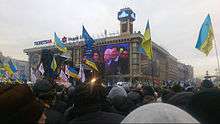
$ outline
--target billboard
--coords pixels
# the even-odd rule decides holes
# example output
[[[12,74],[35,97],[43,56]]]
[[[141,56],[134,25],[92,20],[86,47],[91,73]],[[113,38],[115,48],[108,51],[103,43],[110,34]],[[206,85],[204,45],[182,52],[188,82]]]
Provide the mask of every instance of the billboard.
[[[92,57],[93,60],[96,64],[97,62],[98,67],[99,67],[103,68],[103,72],[107,75],[116,75],[125,74],[129,74],[129,48],[130,48],[128,43],[125,43],[121,44],[112,44],[101,46],[100,46],[94,50]]]

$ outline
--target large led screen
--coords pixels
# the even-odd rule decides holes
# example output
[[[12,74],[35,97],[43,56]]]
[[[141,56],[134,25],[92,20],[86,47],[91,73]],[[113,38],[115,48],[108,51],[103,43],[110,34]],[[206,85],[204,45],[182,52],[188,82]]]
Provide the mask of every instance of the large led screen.
[[[99,65],[102,65],[103,71],[106,75],[116,75],[125,74],[129,74],[129,44],[127,43],[123,43],[125,44],[112,44],[101,46],[97,48],[94,50],[92,58],[94,62],[99,63]]]

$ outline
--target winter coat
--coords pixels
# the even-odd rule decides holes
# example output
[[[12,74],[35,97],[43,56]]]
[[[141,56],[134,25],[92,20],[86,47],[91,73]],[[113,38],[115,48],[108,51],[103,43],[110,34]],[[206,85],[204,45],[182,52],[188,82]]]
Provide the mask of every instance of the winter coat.
[[[98,111],[96,112],[89,113],[79,117],[75,118],[68,123],[69,124],[77,124],[81,123],[88,124],[107,124],[105,123],[112,124],[118,124],[123,120],[124,116],[118,115],[120,114],[110,113],[99,111]]]
[[[62,114],[59,112],[55,110],[49,109],[48,108],[45,112],[47,118],[46,119],[46,124],[65,124],[65,123],[64,119],[63,114]]]

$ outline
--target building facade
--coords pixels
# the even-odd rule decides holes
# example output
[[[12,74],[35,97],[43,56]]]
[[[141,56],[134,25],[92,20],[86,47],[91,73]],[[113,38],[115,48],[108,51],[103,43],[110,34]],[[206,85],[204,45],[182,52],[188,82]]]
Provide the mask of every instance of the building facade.
[[[183,63],[178,62],[178,74],[177,72],[178,76],[178,80],[183,81],[193,80],[194,79],[193,72],[193,67],[189,65],[186,65]]]
[[[111,36],[106,35],[106,37],[95,39],[94,48],[101,50],[103,55],[110,46],[114,47],[118,45],[120,46],[119,52],[128,51],[128,67],[127,73],[108,74],[104,74],[105,79],[108,83],[110,81],[114,83],[120,81],[127,81],[131,82],[136,81],[141,81],[153,79],[158,80],[172,80],[176,81],[180,79],[177,77],[178,69],[178,63],[176,58],[170,54],[170,53],[154,42],[152,42],[154,56],[153,60],[150,60],[139,50],[142,42],[143,36],[140,32],[133,32],[133,21],[135,21],[135,13],[129,8],[124,8],[119,11],[118,15],[118,19],[120,22],[120,34],[115,35]],[[71,58],[73,66],[78,67],[81,63],[85,45],[84,40],[78,37],[74,42],[70,42],[64,43],[68,49],[68,53],[64,53]],[[47,46],[26,49],[24,51],[29,57],[29,62],[30,68],[35,69],[39,66],[41,58],[41,51],[45,49],[52,51],[57,54],[62,54],[56,49],[54,45]],[[70,37],[66,39],[71,39]],[[104,53],[103,51],[104,48]]]
[[[19,60],[8,57],[5,57],[2,53],[1,51],[0,54],[0,59],[1,63],[0,63],[2,66],[7,63],[11,60],[13,63],[14,64],[16,65],[17,70],[16,75],[18,75],[20,79],[25,80],[30,80],[28,79],[29,75],[29,63],[26,61]]]

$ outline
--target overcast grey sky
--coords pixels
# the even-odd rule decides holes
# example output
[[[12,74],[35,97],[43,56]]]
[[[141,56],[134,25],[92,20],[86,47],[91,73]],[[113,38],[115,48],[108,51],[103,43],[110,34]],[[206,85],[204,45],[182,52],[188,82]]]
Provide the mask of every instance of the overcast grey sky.
[[[23,49],[33,47],[33,41],[47,39],[51,38],[53,32],[57,32],[58,35],[63,36],[73,36],[81,34],[81,27],[83,23],[91,35],[103,33],[105,28],[110,32],[115,32],[119,30],[119,22],[117,19],[117,12],[123,7],[128,6],[133,9],[136,14],[137,19],[134,23],[134,29],[143,32],[148,19],[150,19],[151,32],[153,41],[165,48],[180,61],[194,66],[195,76],[199,76],[204,75],[206,70],[210,70],[210,73],[214,73],[214,69],[217,68],[217,65],[214,48],[208,57],[194,48],[196,43],[200,27],[207,14],[210,13],[212,20],[218,48],[220,48],[220,22],[220,1],[218,0],[140,0],[0,0],[0,51],[2,51],[4,55],[13,57],[14,58],[22,60],[27,60],[27,56],[23,53]]]

